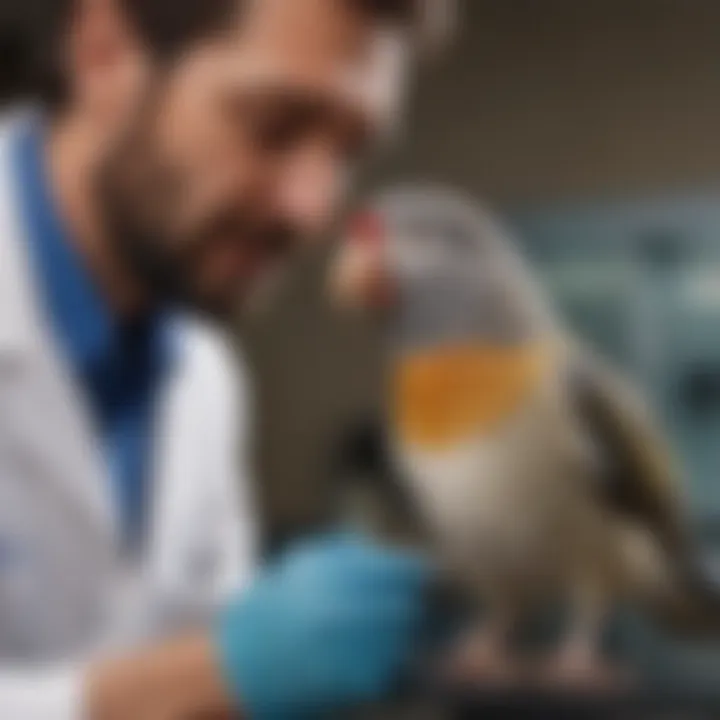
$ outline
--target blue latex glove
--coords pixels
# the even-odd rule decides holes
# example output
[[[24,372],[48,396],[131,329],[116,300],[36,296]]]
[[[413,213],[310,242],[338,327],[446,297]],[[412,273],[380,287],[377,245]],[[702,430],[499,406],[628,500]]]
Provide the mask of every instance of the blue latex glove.
[[[363,538],[343,536],[308,542],[290,552],[262,576],[240,599],[225,610],[217,627],[217,640],[222,669],[239,704],[251,719],[307,717],[384,698],[412,654],[423,625],[425,590],[431,575],[423,559],[405,552],[385,550]]]

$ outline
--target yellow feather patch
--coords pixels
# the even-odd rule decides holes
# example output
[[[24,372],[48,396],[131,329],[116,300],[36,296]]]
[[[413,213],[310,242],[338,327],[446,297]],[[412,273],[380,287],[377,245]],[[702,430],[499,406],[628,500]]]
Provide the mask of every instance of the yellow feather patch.
[[[537,386],[548,364],[549,353],[546,345],[538,343],[517,347],[504,347],[475,344],[440,348],[426,352],[406,354],[397,361],[393,372],[394,422],[400,439],[412,445],[430,449],[441,449],[451,447],[464,441],[478,433],[486,433],[509,419],[527,397]]]

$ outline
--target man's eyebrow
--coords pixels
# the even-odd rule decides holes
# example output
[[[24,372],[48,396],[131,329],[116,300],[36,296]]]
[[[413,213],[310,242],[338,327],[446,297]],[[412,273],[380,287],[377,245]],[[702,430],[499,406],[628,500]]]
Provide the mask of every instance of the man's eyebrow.
[[[267,85],[227,92],[225,101],[239,116],[250,107],[260,110],[266,108],[268,111],[281,106],[288,111],[294,111],[302,115],[307,115],[309,121],[314,114],[319,119],[323,117],[333,118],[340,123],[347,132],[349,143],[355,145],[369,144],[382,129],[371,111],[358,102],[345,101],[342,97],[318,89],[290,88],[279,82],[273,85]]]
[[[361,96],[343,92],[336,87],[332,86],[325,87],[309,83],[305,85],[297,85],[285,82],[281,79],[258,81],[256,85],[248,84],[234,89],[230,88],[227,92],[228,96],[233,96],[240,102],[248,99],[254,101],[273,100],[282,99],[289,103],[295,103],[300,106],[314,106],[320,109],[330,109],[345,108],[349,114],[360,116],[365,115],[369,120],[372,113],[371,108],[363,102]]]

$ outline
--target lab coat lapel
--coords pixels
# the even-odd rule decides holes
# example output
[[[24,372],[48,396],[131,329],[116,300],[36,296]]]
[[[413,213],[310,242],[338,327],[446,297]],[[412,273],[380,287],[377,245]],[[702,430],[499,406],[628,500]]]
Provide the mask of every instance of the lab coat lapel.
[[[102,535],[117,540],[118,528],[112,507],[110,480],[94,436],[90,414],[80,391],[52,336],[39,297],[39,291],[27,251],[28,242],[20,212],[11,157],[12,142],[22,118],[0,130],[0,382],[23,383],[22,398],[32,416],[32,436],[24,444],[44,482],[62,485],[63,496],[74,502]]]

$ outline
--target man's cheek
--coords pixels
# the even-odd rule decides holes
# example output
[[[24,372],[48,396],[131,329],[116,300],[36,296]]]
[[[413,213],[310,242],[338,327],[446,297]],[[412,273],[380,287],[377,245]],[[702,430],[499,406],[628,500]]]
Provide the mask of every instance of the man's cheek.
[[[194,265],[194,271],[201,286],[211,292],[215,289],[221,292],[229,288],[241,289],[246,285],[252,283],[257,272],[257,264],[235,245],[229,243],[218,243],[207,247]]]

